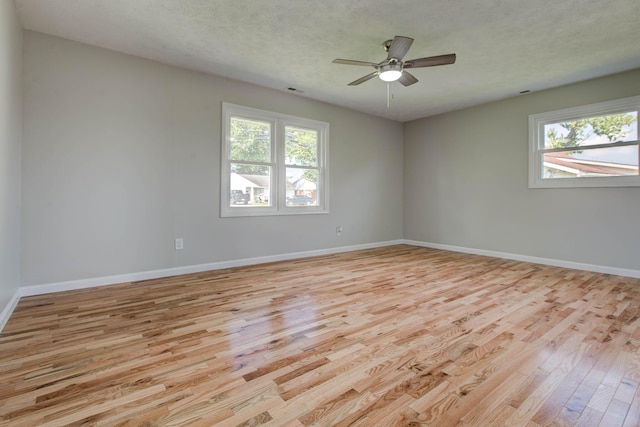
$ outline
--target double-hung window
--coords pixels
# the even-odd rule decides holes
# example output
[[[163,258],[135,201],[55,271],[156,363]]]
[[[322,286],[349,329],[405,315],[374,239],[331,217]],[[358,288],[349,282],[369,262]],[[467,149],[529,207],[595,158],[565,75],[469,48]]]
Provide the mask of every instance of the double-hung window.
[[[328,213],[328,170],[327,165],[329,129],[329,123],[230,104],[223,102],[223,134],[221,175],[221,217]]]
[[[640,162],[638,126],[638,117],[640,109],[640,96],[636,96],[607,102],[537,114],[529,116],[529,188],[593,187],[640,186],[639,166]]]

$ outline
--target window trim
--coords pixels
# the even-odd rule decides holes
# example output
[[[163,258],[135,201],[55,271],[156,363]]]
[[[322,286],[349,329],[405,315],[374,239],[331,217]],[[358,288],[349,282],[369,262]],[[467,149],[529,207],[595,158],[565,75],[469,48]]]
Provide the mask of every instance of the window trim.
[[[609,101],[529,115],[529,188],[573,188],[596,187],[623,187],[640,186],[640,175],[628,176],[600,177],[560,178],[546,179],[542,177],[543,171],[543,156],[545,152],[566,151],[562,149],[544,149],[544,126],[547,124],[596,116],[626,112],[633,110],[638,111],[638,117],[640,121],[640,95]],[[640,141],[607,144],[606,147],[636,145],[640,148]]]
[[[329,213],[329,175],[328,171],[329,147],[329,123],[301,117],[279,113],[223,102],[222,107],[222,119],[220,199],[220,217],[245,217],[311,214],[324,214]],[[272,174],[270,184],[270,198],[271,206],[231,206],[230,202],[231,196],[230,182],[231,164],[235,162],[230,159],[230,122],[232,117],[239,117],[268,122],[272,124],[271,145],[271,156]],[[293,126],[316,130],[318,134],[318,142],[317,165],[318,173],[317,206],[286,206],[286,177],[285,150],[285,126]]]

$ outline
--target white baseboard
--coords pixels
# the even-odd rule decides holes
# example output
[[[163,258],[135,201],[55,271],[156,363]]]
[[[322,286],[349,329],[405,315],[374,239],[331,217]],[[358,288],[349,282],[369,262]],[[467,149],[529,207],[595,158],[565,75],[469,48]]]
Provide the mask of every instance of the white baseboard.
[[[553,266],[616,275],[636,278],[640,278],[640,270],[627,269],[582,263],[530,256],[487,250],[478,249],[441,244],[404,239],[403,243],[411,245],[419,246],[450,251],[487,256],[506,259],[533,263]]]
[[[394,245],[403,243],[402,240],[389,241],[340,247],[283,254],[226,261],[155,270],[142,272],[109,276],[27,286],[20,288],[22,296],[29,296],[40,295],[48,293],[75,290],[107,285],[154,279],[192,273],[251,265],[332,254]]]
[[[242,259],[163,269],[141,272],[67,281],[26,286],[19,288],[9,303],[0,314],[0,333],[15,309],[21,297],[41,295],[49,293],[76,290],[108,285],[154,279],[179,275],[251,265],[339,253],[402,244],[402,240],[379,242],[308,251]]]
[[[21,297],[23,296],[21,292],[21,288],[18,288],[8,303],[4,308],[0,314],[0,333],[1,333],[16,307],[19,302]]]
[[[440,244],[403,239],[324,249],[234,260],[155,270],[142,272],[125,274],[27,286],[19,288],[13,297],[0,314],[0,332],[1,332],[17,305],[21,297],[40,295],[49,293],[83,289],[100,286],[139,281],[214,270],[310,257],[402,244],[494,257],[581,270],[632,277],[640,279],[640,271],[544,258]]]

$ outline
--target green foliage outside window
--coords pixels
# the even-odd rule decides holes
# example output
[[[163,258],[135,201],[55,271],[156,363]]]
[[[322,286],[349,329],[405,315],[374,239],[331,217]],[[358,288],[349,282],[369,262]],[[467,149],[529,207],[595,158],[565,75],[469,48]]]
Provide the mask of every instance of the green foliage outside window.
[[[250,162],[269,163],[271,160],[271,125],[269,122],[263,122],[233,117],[231,118],[230,147],[230,159],[241,162]],[[243,174],[250,174],[259,175],[264,173],[264,167],[252,164],[232,163],[232,172]]]
[[[605,137],[611,142],[615,142],[622,141],[631,131],[629,126],[638,119],[631,114],[625,113],[609,115],[559,123],[561,127],[569,132],[565,135],[561,135],[557,130],[552,128],[547,131],[545,144],[547,148],[565,148],[578,147],[592,135],[596,135],[601,137]]]

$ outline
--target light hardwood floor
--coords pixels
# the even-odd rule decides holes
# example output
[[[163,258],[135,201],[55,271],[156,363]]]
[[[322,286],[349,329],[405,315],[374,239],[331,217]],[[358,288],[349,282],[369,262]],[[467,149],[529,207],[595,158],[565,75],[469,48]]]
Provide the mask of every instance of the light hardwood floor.
[[[0,336],[0,418],[2,425],[29,426],[91,425],[356,426],[541,426],[545,425],[636,426],[640,419],[640,280],[401,245],[390,247],[39,296],[23,298]]]

